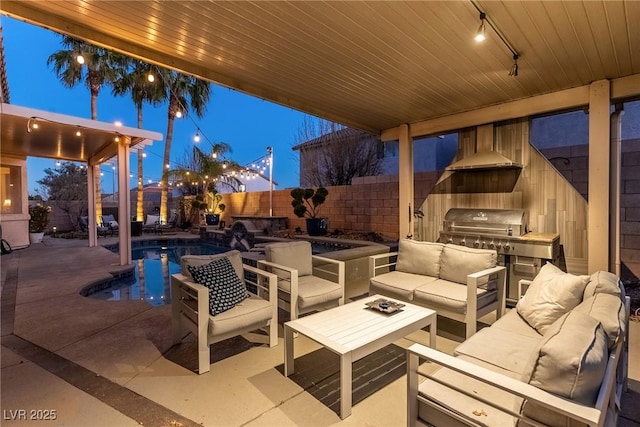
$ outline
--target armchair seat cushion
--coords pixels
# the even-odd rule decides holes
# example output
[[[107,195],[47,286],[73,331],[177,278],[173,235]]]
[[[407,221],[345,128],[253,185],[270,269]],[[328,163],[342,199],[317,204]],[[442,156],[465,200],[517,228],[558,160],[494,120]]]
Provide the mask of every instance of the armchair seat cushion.
[[[462,284],[441,279],[438,279],[416,288],[414,292],[414,301],[419,304],[424,304],[425,306],[432,307],[437,310],[439,307],[447,310],[464,314],[467,309],[467,286]],[[478,288],[476,292],[478,299],[477,305],[479,309],[495,301],[496,297],[496,291],[488,291],[482,288]]]
[[[208,334],[211,336],[221,335],[250,326],[263,324],[272,317],[273,307],[271,303],[253,294],[249,294],[249,298],[245,299],[231,309],[215,316],[209,316]]]
[[[298,304],[301,309],[321,305],[333,301],[339,300],[343,295],[342,287],[338,284],[329,280],[314,276],[299,276],[298,281]],[[290,302],[290,282],[286,280],[278,280],[278,287],[286,292],[281,293],[280,297],[286,301]]]
[[[414,289],[427,284],[436,281],[436,277],[427,276],[397,271],[382,274],[375,276],[370,279],[370,294],[380,294],[394,298],[398,298],[404,301],[413,301]]]

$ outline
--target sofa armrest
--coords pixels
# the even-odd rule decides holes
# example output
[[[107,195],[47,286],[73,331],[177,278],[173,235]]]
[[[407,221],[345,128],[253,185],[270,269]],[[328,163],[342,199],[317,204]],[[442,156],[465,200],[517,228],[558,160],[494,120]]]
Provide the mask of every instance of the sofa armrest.
[[[518,285],[517,296],[518,300],[522,298],[528,289],[532,282],[531,280],[522,279],[518,281]]]
[[[467,275],[467,311],[473,313],[477,311],[477,291],[479,280],[495,274],[497,275],[497,296],[498,302],[497,317],[499,318],[504,314],[506,307],[506,267],[502,266],[493,267]]]
[[[323,265],[331,264],[337,268],[337,271],[333,271],[322,267],[323,266],[314,266],[314,271],[316,270],[322,273],[322,277],[332,281],[340,285],[344,290],[345,282],[345,273],[346,273],[344,261],[337,260],[316,255],[312,255],[312,261],[315,265],[317,261]]]
[[[615,381],[617,357],[620,353],[621,346],[610,356],[604,378],[596,403],[595,407],[585,406],[560,397],[523,382],[482,367],[461,359],[419,344],[413,344],[407,349],[408,420],[408,425],[415,425],[418,415],[418,399],[425,399],[418,394],[419,377],[423,376],[429,378],[429,376],[418,372],[420,359],[428,360],[465,376],[469,377],[533,402],[549,410],[586,424],[590,426],[602,426],[606,418],[606,413]],[[465,394],[486,404],[509,413],[515,417],[527,419],[526,417],[486,400],[470,391],[463,390],[456,388],[456,391]]]
[[[387,253],[379,254],[369,256],[369,278],[375,277],[377,274],[379,269],[383,269],[384,268],[389,269],[393,267],[397,264],[397,260],[398,252],[391,252]],[[388,260],[384,264],[378,265],[378,261],[384,259]],[[396,257],[396,261],[391,261],[391,257]]]
[[[207,354],[207,358],[199,357],[199,372],[202,373],[209,371],[208,341],[209,297],[209,291],[207,287],[190,281],[187,277],[181,274],[175,274],[171,276],[172,296],[172,341],[174,345],[182,341],[183,327],[192,332],[197,337],[198,345],[198,352]]]
[[[245,283],[250,283],[257,287],[257,295],[265,299],[267,299],[277,307],[277,275],[258,268],[243,264]],[[256,282],[253,282],[247,279],[247,271],[256,275]]]

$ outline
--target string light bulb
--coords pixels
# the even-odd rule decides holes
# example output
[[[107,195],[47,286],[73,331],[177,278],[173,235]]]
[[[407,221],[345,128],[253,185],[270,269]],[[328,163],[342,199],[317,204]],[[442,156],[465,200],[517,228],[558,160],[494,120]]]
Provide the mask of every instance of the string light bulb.
[[[475,42],[482,42],[487,39],[486,38],[486,28],[485,23],[486,15],[484,12],[480,12],[480,18],[481,22],[479,27],[474,38]]]
[[[151,72],[150,71],[147,75],[147,78],[148,82],[153,83],[155,81],[155,77],[153,73]]]
[[[76,61],[80,64],[82,65],[85,64],[85,59],[82,54],[78,54],[76,57]]]
[[[178,110],[175,115],[175,117],[180,118],[182,118],[182,112],[179,110]]]
[[[193,139],[194,139],[194,142],[199,143],[201,139],[199,132],[196,132],[196,133]]]

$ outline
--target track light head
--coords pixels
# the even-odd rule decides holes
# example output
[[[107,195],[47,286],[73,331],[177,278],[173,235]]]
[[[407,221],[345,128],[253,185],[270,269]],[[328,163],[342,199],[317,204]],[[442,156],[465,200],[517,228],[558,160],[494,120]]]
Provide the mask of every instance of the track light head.
[[[481,22],[479,27],[474,38],[475,41],[480,42],[484,41],[486,38],[486,28],[485,23],[486,15],[484,12],[480,12],[480,18]]]
[[[517,77],[518,75],[518,65],[517,61],[519,57],[519,56],[516,52],[513,56],[514,63],[513,64],[509,72],[509,76]]]

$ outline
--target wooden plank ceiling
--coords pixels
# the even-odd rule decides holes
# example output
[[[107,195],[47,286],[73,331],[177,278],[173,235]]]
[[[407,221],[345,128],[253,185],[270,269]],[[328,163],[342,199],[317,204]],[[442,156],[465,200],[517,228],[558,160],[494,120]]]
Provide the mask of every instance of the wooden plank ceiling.
[[[488,27],[486,42],[479,44],[472,39],[479,25],[478,11],[469,1],[294,1],[88,1],[80,0],[18,2],[5,0],[0,3],[2,13],[194,75],[278,103],[351,126],[375,132],[415,122],[588,84],[594,81],[640,74],[640,1],[478,1],[478,5],[520,55],[518,77],[507,75],[513,62],[511,53]]]

